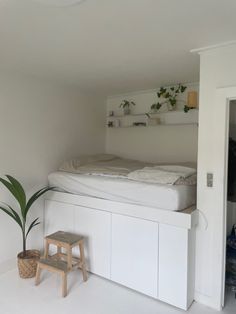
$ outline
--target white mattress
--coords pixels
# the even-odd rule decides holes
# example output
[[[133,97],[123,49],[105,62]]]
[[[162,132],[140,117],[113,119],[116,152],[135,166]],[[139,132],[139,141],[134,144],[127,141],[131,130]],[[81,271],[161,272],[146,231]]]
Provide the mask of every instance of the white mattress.
[[[130,180],[123,178],[117,178],[89,175],[74,174],[60,171],[49,174],[49,185],[69,193],[89,196],[121,202],[141,205],[174,211],[183,209],[195,204],[196,198],[196,186],[176,185],[167,185],[143,183]]]

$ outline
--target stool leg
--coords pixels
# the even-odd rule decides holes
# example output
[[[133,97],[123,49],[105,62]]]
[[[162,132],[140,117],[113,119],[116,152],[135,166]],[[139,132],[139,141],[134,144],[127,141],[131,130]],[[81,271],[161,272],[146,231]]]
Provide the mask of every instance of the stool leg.
[[[84,251],[84,247],[83,242],[82,240],[79,244],[80,254],[81,265],[83,277],[84,282],[85,280],[86,282],[88,278],[87,274],[86,265]]]
[[[60,260],[61,258],[60,253],[61,255],[61,247],[59,246],[57,246],[57,260]]]
[[[39,263],[37,266],[36,276],[35,280],[35,284],[36,286],[39,285],[40,281],[41,269]]]
[[[67,260],[68,270],[71,270],[72,268],[72,250],[71,246],[68,246],[67,249]]]
[[[49,248],[49,244],[46,238],[45,241],[45,247],[44,258],[47,259],[48,258]]]
[[[67,275],[66,273],[62,273],[62,297],[66,297],[67,295]]]

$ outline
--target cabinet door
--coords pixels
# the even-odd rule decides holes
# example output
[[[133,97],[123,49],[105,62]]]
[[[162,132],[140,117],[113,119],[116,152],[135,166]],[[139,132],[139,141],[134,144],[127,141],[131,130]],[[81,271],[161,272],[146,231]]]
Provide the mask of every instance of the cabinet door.
[[[59,202],[55,201],[46,200],[45,202],[44,223],[44,232],[45,236],[58,231],[61,230],[61,231],[74,232],[74,206],[69,204]]]
[[[158,266],[158,224],[154,222],[149,221],[116,214],[112,214],[112,253],[111,276],[112,280],[150,296],[157,298],[157,288]]]
[[[110,271],[111,239],[111,214],[107,212],[78,206],[75,206],[75,232],[84,236],[85,240],[85,255],[88,269],[92,272],[103,277],[110,279]]]
[[[188,262],[188,240],[189,230],[164,224],[160,224],[159,227],[159,299],[163,301],[186,310],[192,301],[193,300],[188,300],[188,290],[193,290],[188,287],[188,276],[191,274],[188,274],[189,267]],[[194,285],[194,281],[190,284]]]
[[[74,232],[74,206],[72,205],[60,202],[48,200],[45,201],[44,222],[44,235],[46,236],[55,232],[59,231]],[[50,245],[50,249],[49,254],[55,254],[56,252],[56,246],[52,245]]]

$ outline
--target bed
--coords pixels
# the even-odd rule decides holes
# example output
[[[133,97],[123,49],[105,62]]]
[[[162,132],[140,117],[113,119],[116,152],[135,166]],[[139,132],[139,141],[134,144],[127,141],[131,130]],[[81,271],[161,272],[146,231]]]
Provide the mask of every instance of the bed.
[[[195,204],[196,196],[196,185],[173,185],[151,184],[129,180],[125,178],[118,178],[92,175],[88,175],[69,173],[60,171],[50,174],[48,178],[50,186],[54,186],[63,191],[74,194],[95,197],[120,202],[148,206],[156,208],[174,211],[182,210]]]
[[[60,171],[49,174],[49,184],[63,191],[74,194],[83,195],[120,202],[142,205],[157,208],[174,211],[182,210],[195,204],[196,196],[196,171],[194,167],[190,168],[189,164],[177,164],[170,166],[159,164],[154,164],[142,162],[135,160],[126,159],[107,154],[86,156],[64,162],[59,169]],[[187,169],[187,175],[183,172]],[[194,179],[189,181],[190,178]]]
[[[191,175],[184,178],[175,177],[176,173],[162,177],[162,172],[173,168],[160,168],[156,165],[118,158],[108,155],[85,157],[65,162],[58,171],[50,174],[48,178],[50,185],[56,187],[57,190],[47,194],[45,204],[45,224],[44,229],[45,235],[60,230],[84,234],[85,240],[85,250],[88,269],[93,273],[137,291],[185,310],[192,304],[194,293],[194,269],[195,229],[198,220],[198,216],[194,206],[196,194],[196,171],[192,169]],[[156,172],[160,177],[156,183],[156,173],[153,180],[152,174]],[[163,180],[173,184],[162,184]]]

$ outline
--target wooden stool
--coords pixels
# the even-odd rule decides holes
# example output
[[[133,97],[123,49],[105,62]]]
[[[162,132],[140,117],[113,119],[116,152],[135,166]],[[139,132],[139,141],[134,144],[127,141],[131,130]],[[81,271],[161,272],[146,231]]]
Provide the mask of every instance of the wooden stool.
[[[37,266],[37,270],[35,283],[37,286],[40,282],[40,278],[41,270],[43,269],[60,274],[62,277],[62,295],[64,298],[67,294],[67,273],[72,270],[76,268],[82,268],[83,280],[87,282],[87,275],[85,259],[84,254],[84,248],[83,237],[78,235],[61,231],[59,231],[50,235],[45,238],[45,249],[44,258],[39,261]],[[79,246],[80,254],[80,258],[72,257],[72,249],[77,246]],[[50,244],[57,246],[57,253],[49,257],[49,248]],[[66,254],[62,253],[61,248],[66,249]]]

